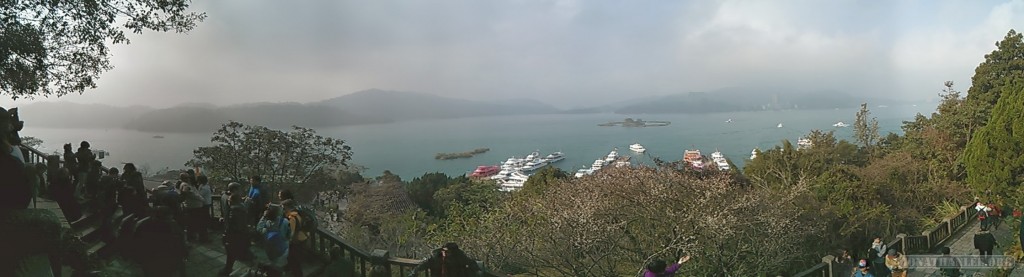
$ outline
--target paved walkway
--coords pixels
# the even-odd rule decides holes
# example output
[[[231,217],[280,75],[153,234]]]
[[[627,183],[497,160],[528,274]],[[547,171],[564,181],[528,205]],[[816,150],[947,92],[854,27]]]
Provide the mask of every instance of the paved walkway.
[[[980,222],[974,220],[971,224],[955,234],[953,239],[943,245],[950,248],[952,255],[977,255],[980,253],[974,248],[973,241],[974,234],[980,229]],[[995,255],[1002,255],[1006,248],[1014,245],[1014,225],[1019,224],[1017,220],[1012,218],[1008,218],[992,232],[1000,246],[993,251]],[[925,269],[921,270],[913,270],[908,273],[908,276],[915,277],[924,277],[941,276],[936,269]],[[988,276],[996,269],[977,270],[979,269],[963,269],[964,276]],[[1024,277],[1024,264],[1018,264],[1008,276],[1017,276]]]

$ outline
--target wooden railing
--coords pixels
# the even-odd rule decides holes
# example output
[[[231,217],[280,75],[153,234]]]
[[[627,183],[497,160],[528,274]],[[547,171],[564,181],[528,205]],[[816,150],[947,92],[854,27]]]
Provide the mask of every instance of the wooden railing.
[[[917,236],[908,236],[905,234],[898,234],[896,239],[887,244],[887,249],[895,249],[900,252],[906,254],[930,253],[947,241],[956,233],[969,225],[974,218],[969,205],[967,206],[962,206],[957,214],[951,217],[944,219],[941,223]],[[828,255],[822,258],[822,262],[815,265],[810,268],[795,275],[797,277],[824,276],[836,276],[833,271],[837,269],[833,268],[835,256]]]

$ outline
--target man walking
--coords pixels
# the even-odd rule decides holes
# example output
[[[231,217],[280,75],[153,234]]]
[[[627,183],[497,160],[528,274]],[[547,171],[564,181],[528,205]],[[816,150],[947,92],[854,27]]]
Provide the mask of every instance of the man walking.
[[[998,243],[995,238],[988,230],[989,229],[983,227],[979,232],[974,235],[974,244],[975,248],[979,250],[979,254],[981,255],[981,259],[983,263],[987,264],[995,246],[998,246]]]

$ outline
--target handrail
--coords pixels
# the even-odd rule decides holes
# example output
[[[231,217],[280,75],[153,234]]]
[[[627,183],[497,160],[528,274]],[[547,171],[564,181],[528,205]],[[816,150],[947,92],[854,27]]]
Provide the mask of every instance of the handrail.
[[[907,254],[914,252],[930,252],[947,241],[952,238],[954,234],[966,228],[974,218],[969,211],[970,204],[962,207],[957,214],[945,219],[938,225],[924,232],[918,236],[908,236],[904,234],[898,234],[896,239],[886,245],[888,249],[896,249],[901,252]],[[793,276],[797,277],[824,276],[828,276],[832,270],[832,263],[834,260],[830,256],[826,256],[823,261]]]

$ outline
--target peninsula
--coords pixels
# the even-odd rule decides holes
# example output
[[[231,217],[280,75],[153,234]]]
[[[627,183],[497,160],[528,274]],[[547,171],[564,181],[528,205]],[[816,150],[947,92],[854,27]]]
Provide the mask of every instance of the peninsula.
[[[624,121],[618,122],[611,122],[600,124],[597,126],[608,127],[614,126],[631,127],[658,127],[667,126],[672,123],[668,121],[646,121],[639,119],[625,118]]]
[[[464,158],[469,158],[477,154],[485,153],[491,149],[487,148],[478,148],[471,151],[455,153],[438,153],[435,155],[435,159],[440,160],[446,160]]]

